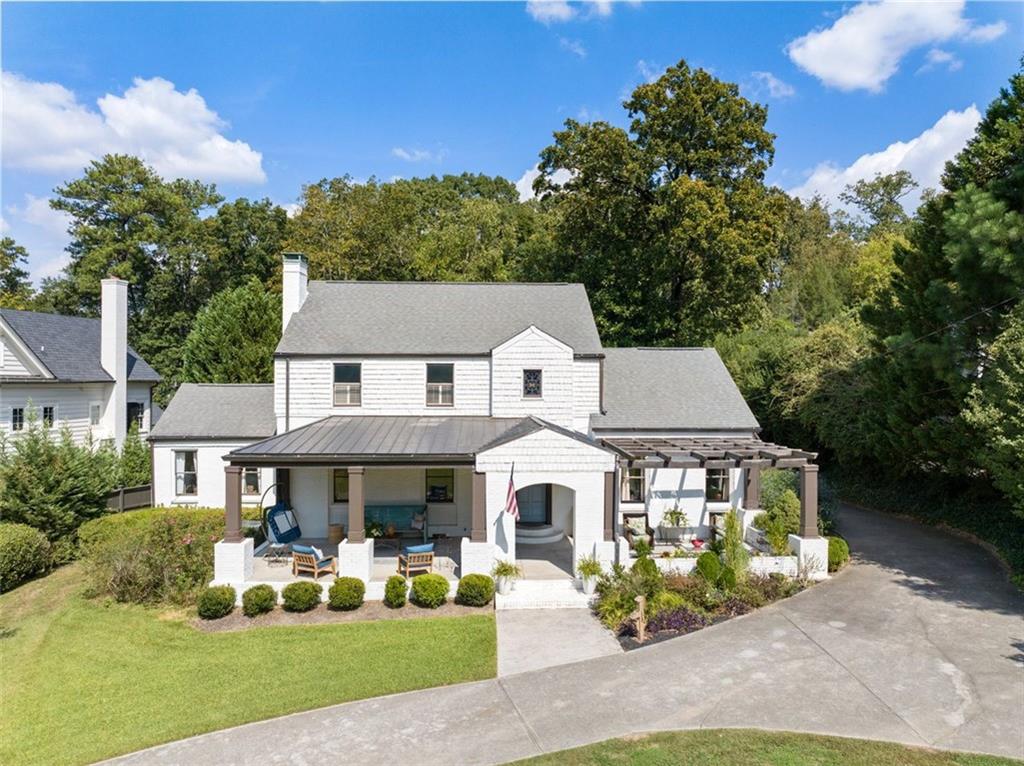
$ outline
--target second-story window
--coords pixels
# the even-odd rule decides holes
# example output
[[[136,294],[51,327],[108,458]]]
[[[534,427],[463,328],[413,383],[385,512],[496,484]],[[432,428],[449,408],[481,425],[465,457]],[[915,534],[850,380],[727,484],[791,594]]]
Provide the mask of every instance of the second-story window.
[[[357,406],[361,404],[361,365],[357,363],[334,364],[334,406]]]
[[[524,369],[522,385],[523,397],[528,398],[542,398],[542,369]]]
[[[23,430],[25,417],[24,408],[20,407],[12,408],[11,421],[11,425],[12,431],[19,431]]]
[[[129,432],[134,423],[140,431],[143,429],[144,407],[144,403],[134,402],[127,402],[126,428]]]
[[[431,406],[454,406],[454,364],[426,364],[426,405]]]
[[[55,420],[55,407],[51,405],[42,407],[42,422],[45,427],[53,427]]]

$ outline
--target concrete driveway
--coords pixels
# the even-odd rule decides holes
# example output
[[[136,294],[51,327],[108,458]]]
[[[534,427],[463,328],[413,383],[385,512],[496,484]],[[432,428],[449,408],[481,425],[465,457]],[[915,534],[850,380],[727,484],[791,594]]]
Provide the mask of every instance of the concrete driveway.
[[[496,763],[641,731],[696,728],[759,727],[848,736],[1024,757],[1024,600],[984,551],[945,533],[896,518],[844,506],[839,524],[856,552],[855,563],[833,579],[784,602],[688,636],[631,652],[480,682],[345,704],[196,737],[127,756],[119,764],[308,764],[332,762],[363,763],[475,764]],[[556,647],[573,638],[553,630],[548,640]]]

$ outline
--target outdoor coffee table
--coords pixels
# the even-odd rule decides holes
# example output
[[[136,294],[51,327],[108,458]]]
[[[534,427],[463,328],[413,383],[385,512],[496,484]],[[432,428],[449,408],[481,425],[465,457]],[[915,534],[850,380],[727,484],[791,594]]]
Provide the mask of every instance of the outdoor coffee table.
[[[268,566],[284,566],[288,563],[289,548],[288,544],[272,543],[269,546],[268,552],[265,558]]]

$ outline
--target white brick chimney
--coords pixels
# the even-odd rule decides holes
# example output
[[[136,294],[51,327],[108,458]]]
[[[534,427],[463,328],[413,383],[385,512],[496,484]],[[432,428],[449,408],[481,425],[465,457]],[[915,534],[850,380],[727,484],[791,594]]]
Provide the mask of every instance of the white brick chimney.
[[[115,278],[101,279],[101,365],[113,379],[104,403],[104,413],[101,421],[105,438],[112,438],[119,451],[124,443],[127,429],[127,332],[128,282]]]
[[[308,262],[306,256],[301,253],[285,252],[283,256],[282,301],[282,333],[287,326],[293,314],[301,308],[307,296],[308,276]]]

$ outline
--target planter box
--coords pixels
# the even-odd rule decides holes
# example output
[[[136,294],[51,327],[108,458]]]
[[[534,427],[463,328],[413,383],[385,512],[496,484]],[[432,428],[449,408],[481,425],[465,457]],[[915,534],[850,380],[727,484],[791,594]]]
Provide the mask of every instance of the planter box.
[[[675,572],[681,574],[687,574],[691,572],[695,569],[697,560],[695,557],[681,558],[673,558],[655,557],[653,559],[661,572],[666,573]]]
[[[796,556],[752,556],[750,559],[749,569],[750,573],[765,575],[773,573],[780,573],[790,577],[795,577],[798,573],[798,561]]]

